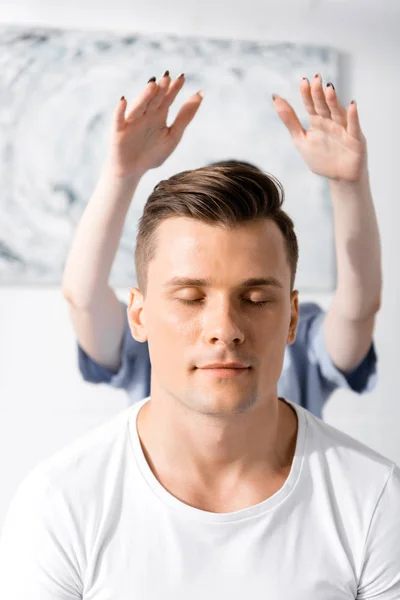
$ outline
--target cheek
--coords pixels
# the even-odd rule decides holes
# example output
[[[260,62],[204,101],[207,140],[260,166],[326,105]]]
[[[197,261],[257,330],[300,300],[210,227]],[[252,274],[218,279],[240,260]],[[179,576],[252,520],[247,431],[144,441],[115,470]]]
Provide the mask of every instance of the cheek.
[[[199,318],[187,315],[184,311],[177,310],[168,305],[163,308],[160,304],[155,309],[151,311],[146,319],[146,326],[149,339],[153,338],[159,342],[171,345],[172,341],[183,342],[186,340],[195,340],[201,328],[201,323]],[[177,347],[172,348],[176,351]]]
[[[287,311],[277,312],[269,314],[267,319],[257,322],[252,328],[252,334],[259,350],[269,356],[275,352],[279,358],[279,351],[286,346],[289,331],[290,321],[290,313]]]

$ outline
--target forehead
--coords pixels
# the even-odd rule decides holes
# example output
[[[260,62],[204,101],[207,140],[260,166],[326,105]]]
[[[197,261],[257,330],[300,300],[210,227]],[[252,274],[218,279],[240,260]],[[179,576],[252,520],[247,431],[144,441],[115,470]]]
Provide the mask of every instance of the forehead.
[[[206,223],[192,219],[179,217],[167,219],[160,224],[156,232],[156,247],[155,254],[149,265],[149,282],[152,277],[165,281],[171,277],[202,277],[213,280],[236,279],[245,279],[249,277],[273,276],[284,283],[290,280],[290,270],[284,237],[277,225],[272,220],[262,219],[232,227],[225,227]]]

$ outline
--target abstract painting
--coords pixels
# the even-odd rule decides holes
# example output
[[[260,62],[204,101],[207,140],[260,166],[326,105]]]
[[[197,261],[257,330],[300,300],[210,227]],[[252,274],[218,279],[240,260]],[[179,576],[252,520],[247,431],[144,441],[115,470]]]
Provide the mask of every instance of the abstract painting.
[[[331,206],[326,181],[309,172],[294,148],[289,135],[274,112],[270,94],[276,93],[288,99],[298,111],[304,126],[307,121],[298,90],[300,79],[320,71],[325,81],[337,80],[338,56],[334,49],[295,44],[192,38],[160,34],[148,36],[144,35],[0,26],[0,279],[3,285],[59,285],[69,246],[80,217],[91,195],[106,155],[112,114],[121,94],[132,100],[151,76],[160,76],[168,68],[173,77],[185,72],[187,82],[170,114],[172,120],[183,99],[200,89],[205,90],[205,98],[198,114],[176,151],[161,167],[146,174],[139,186],[131,207],[112,272],[111,283],[119,288],[135,284],[133,257],[137,221],[148,196],[157,182],[176,172],[224,159],[240,159],[251,162],[281,179],[286,192],[286,209],[294,220],[299,239],[300,255],[297,285],[301,290],[321,292],[332,290],[335,284],[335,268]]]

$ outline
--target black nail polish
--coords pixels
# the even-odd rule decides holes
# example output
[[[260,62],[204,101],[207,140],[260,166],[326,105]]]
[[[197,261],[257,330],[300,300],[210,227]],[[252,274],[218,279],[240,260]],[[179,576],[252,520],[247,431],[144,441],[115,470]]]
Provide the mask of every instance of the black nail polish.
[[[272,98],[274,102],[275,101],[277,96],[274,94],[272,94]]]
[[[182,78],[186,75],[183,73],[182,72],[178,78],[178,79],[181,78]]]
[[[314,78],[319,78],[319,74],[317,74],[319,73],[315,74]]]
[[[156,82],[156,77],[153,77],[149,79],[148,83],[152,82]]]
[[[351,104],[355,105],[356,103],[354,99],[351,101]]]
[[[333,84],[334,83],[328,82],[327,85],[327,87],[332,87],[333,90],[335,90],[335,88]]]
[[[163,73],[163,77],[168,77],[169,75],[169,70],[166,70],[164,74]]]
[[[125,99],[125,97],[123,96],[119,99],[122,101],[126,100]]]

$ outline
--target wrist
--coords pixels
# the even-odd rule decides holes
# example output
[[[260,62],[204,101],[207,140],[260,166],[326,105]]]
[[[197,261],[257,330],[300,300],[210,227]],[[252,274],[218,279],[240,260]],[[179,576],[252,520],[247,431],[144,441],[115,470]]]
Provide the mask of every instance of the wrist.
[[[109,156],[106,160],[103,168],[103,172],[110,178],[114,180],[115,183],[119,183],[123,185],[136,185],[142,177],[145,174],[146,170],[138,166],[134,166],[127,171],[123,169]]]
[[[338,191],[358,193],[359,192],[365,192],[370,186],[369,175],[367,165],[365,164],[360,171],[356,178],[350,180],[340,179],[328,179],[328,183],[331,191]]]

